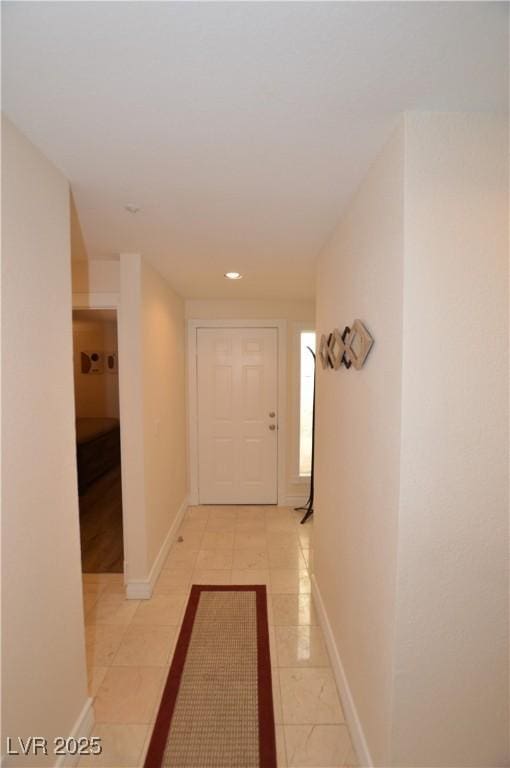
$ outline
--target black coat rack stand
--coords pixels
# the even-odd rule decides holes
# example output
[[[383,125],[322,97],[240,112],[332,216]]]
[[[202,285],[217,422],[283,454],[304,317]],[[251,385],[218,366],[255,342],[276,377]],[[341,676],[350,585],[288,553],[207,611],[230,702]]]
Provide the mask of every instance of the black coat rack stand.
[[[303,524],[313,515],[314,491],[314,470],[315,438],[315,396],[316,382],[315,378],[316,368],[316,355],[310,347],[307,347],[313,357],[314,363],[314,381],[313,400],[312,423],[312,446],[311,467],[310,490],[310,495],[305,505],[301,507],[295,508],[295,511],[305,511],[305,514],[300,523]]]

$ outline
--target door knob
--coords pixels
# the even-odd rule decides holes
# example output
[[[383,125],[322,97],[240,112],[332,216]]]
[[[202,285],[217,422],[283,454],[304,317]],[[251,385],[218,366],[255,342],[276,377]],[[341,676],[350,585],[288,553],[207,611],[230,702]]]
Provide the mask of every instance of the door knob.
[[[269,427],[270,430],[273,431],[277,428],[276,427],[274,424],[270,424]]]
[[[274,411],[272,411],[269,413],[269,417],[274,418],[276,415]]]

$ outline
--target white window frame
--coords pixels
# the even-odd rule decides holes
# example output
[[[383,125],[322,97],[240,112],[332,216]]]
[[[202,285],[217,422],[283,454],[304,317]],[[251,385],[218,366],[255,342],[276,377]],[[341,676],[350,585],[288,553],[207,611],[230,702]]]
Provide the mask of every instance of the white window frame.
[[[301,380],[301,358],[300,354],[301,346],[301,333],[306,332],[316,332],[313,322],[295,322],[292,327],[292,357],[290,366],[291,382],[290,390],[292,415],[291,424],[291,439],[292,443],[291,454],[291,477],[290,481],[294,484],[309,485],[310,481],[310,475],[301,475],[299,470],[300,460],[300,402]]]

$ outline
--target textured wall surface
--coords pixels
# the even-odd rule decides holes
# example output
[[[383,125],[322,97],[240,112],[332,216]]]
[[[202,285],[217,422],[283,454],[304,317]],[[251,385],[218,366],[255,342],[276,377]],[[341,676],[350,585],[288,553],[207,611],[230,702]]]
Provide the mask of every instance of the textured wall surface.
[[[123,473],[124,513],[128,581],[146,580],[168,532],[187,494],[184,344],[184,303],[164,278],[137,254],[122,254],[121,259],[119,325],[119,371]]]
[[[508,766],[508,285],[508,152],[505,119],[485,114],[411,113],[372,167],[318,261],[317,330],[325,333],[358,317],[366,322],[376,341],[363,371],[318,371],[317,492],[315,531],[315,574],[360,723],[375,765],[394,766]]]
[[[68,181],[5,119],[2,124],[2,286],[3,290],[2,333],[4,364],[2,375],[2,464],[2,734],[15,737],[43,736],[49,739],[69,735],[87,700],[74,421],[72,352],[69,195]],[[5,765],[54,765],[55,758],[14,757]]]
[[[335,636],[336,643],[372,755],[378,764],[384,764],[390,749],[392,669],[399,478],[402,341],[403,200],[404,144],[402,126],[387,144],[355,196],[319,260],[317,294],[317,333],[326,333],[360,318],[372,331],[376,341],[363,370],[318,370],[317,393],[317,468],[314,534],[314,572]]]
[[[500,766],[508,764],[508,463],[508,174],[507,127],[505,119],[483,114],[409,114],[406,119],[406,210],[403,347],[401,492],[399,523],[398,590],[392,764],[404,766]]]
[[[185,392],[185,338],[184,303],[162,276],[146,262],[142,261],[141,286],[141,324],[144,428],[144,450],[148,561],[151,566],[187,493],[186,473],[187,469],[187,458]]]
[[[115,318],[111,320],[97,319],[92,309],[88,314],[90,318],[73,319],[73,341],[75,405],[77,418],[84,417],[110,417],[119,418],[118,374],[108,372],[105,365],[104,372],[100,374],[86,374],[81,371],[81,351],[96,351],[106,353],[113,352],[117,353],[117,324]]]

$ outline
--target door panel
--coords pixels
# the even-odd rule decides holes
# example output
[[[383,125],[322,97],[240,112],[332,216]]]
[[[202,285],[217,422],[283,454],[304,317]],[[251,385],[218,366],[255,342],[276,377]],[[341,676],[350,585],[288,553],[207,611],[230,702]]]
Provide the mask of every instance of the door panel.
[[[242,468],[242,475],[241,480],[247,483],[259,483],[263,481],[263,460],[262,441],[258,439],[253,439],[245,438],[242,454],[243,459]]]
[[[264,372],[262,366],[245,366],[242,371],[242,418],[246,421],[260,421],[264,418],[263,413],[263,380]]]
[[[278,440],[277,419],[268,415],[277,411],[277,328],[208,328],[197,330],[197,388],[199,503],[272,504],[277,502],[277,460]]]
[[[234,470],[234,441],[229,438],[217,438],[213,440],[214,460],[214,476],[217,482],[223,484],[232,485],[234,481],[233,468]]]
[[[232,420],[232,409],[233,395],[232,390],[233,386],[232,375],[232,367],[219,365],[215,367],[213,374],[214,376],[214,415],[216,420]]]

